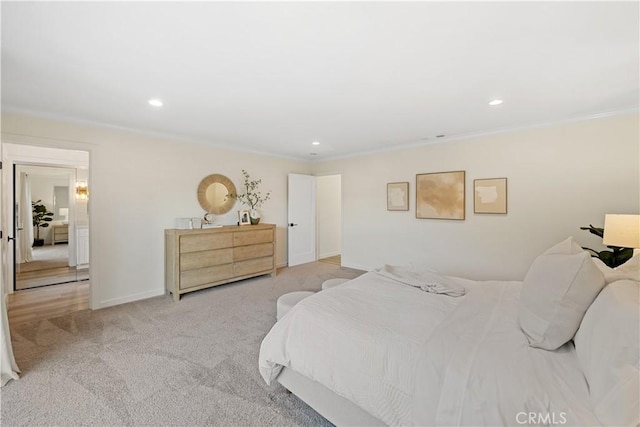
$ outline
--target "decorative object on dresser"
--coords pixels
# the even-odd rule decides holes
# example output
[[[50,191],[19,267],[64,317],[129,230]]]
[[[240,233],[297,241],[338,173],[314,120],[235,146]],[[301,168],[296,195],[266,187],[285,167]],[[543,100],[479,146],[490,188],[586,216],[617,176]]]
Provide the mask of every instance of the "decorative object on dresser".
[[[387,211],[409,211],[409,182],[394,182],[387,184]]]
[[[206,229],[207,228],[215,228],[222,227],[222,225],[218,224],[214,224],[215,218],[214,214],[207,212],[202,219],[200,224],[201,224],[200,228]]]
[[[265,274],[276,275],[275,260],[275,224],[261,224],[250,227],[228,226],[217,228],[194,230],[165,229],[165,288],[167,293],[172,293],[175,301],[179,300],[182,294]]]
[[[507,178],[490,178],[486,179],[474,179],[474,213],[479,214],[507,214]]]
[[[242,172],[244,176],[244,186],[245,192],[236,195],[237,200],[250,207],[249,213],[249,217],[251,224],[258,224],[261,218],[258,209],[265,202],[270,199],[271,191],[268,191],[264,197],[258,189],[262,179],[251,180],[249,173],[243,169]],[[241,225],[242,221],[240,221]]]
[[[216,174],[212,174],[203,178],[198,187],[197,194],[198,201],[203,209],[208,213],[219,215],[229,212],[235,204],[235,198],[236,188],[232,181],[224,175]]]
[[[68,224],[53,224],[52,227],[51,240],[52,240],[51,244],[54,245],[57,243],[68,243],[69,235]]]
[[[251,223],[249,215],[249,210],[239,210],[238,213],[239,220],[238,225],[250,225]]]

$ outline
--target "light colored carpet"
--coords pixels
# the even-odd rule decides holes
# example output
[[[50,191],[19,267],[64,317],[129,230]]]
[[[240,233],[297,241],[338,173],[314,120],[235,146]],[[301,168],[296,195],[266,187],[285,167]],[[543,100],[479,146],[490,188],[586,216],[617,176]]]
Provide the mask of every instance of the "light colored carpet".
[[[267,386],[258,373],[257,362],[260,343],[275,321],[277,298],[284,293],[300,290],[318,291],[324,280],[335,277],[354,278],[363,272],[324,263],[313,263],[280,270],[276,278],[267,276],[187,294],[176,304],[169,295],[95,311],[87,310],[52,319],[17,325],[11,329],[15,355],[22,372],[21,379],[10,383],[1,390],[2,405],[0,422],[4,426],[64,425],[191,426],[209,425],[220,426],[329,426],[328,422],[296,397],[277,385]]]

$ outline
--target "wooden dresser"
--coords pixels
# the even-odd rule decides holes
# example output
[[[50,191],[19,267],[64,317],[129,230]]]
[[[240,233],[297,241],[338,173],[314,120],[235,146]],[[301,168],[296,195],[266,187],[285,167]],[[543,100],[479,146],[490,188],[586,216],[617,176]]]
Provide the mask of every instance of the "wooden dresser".
[[[165,229],[165,288],[167,293],[172,293],[175,301],[179,300],[182,294],[247,278],[268,274],[275,276],[275,224],[260,224],[241,226],[227,226],[219,228],[186,230],[180,229]]]
[[[68,243],[69,235],[68,224],[57,224],[52,226],[52,233],[51,231],[52,243],[50,244],[54,245],[57,243]]]

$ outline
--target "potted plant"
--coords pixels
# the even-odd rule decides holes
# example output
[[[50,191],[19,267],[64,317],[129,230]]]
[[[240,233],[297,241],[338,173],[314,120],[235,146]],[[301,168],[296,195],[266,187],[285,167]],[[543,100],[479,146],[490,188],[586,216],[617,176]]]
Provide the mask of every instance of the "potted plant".
[[[252,180],[249,174],[244,168],[242,172],[244,176],[244,193],[238,194],[235,196],[240,202],[250,207],[249,217],[250,217],[251,224],[258,224],[260,220],[260,214],[257,209],[265,202],[270,199],[271,191],[269,191],[263,196],[259,189],[258,189],[262,179]]]
[[[44,246],[44,239],[41,239],[39,234],[41,226],[43,228],[49,227],[49,222],[53,221],[53,212],[48,211],[47,207],[43,204],[41,200],[34,202],[32,200],[32,209],[33,223],[36,228],[36,235],[32,246]]]
[[[613,246],[607,246],[610,250],[604,250],[599,252],[587,247],[582,248],[591,252],[593,257],[598,258],[610,268],[614,268],[623,264],[633,256],[633,248],[625,248]],[[586,230],[593,234],[603,238],[604,232],[604,228],[599,228],[595,227],[590,224],[589,227],[580,227],[581,230]]]

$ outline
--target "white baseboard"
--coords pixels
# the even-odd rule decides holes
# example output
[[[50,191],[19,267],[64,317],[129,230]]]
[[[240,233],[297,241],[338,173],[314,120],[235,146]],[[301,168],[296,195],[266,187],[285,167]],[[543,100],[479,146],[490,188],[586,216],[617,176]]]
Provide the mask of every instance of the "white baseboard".
[[[343,267],[355,269],[360,270],[362,270],[366,272],[373,270],[373,269],[366,266],[359,265],[350,263],[345,263],[343,260],[342,267]]]
[[[160,296],[165,294],[164,287],[163,289],[144,292],[139,293],[123,297],[111,299],[109,300],[101,301],[92,309],[98,309],[105,308],[122,304],[137,301],[154,297]]]

